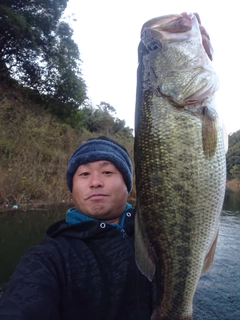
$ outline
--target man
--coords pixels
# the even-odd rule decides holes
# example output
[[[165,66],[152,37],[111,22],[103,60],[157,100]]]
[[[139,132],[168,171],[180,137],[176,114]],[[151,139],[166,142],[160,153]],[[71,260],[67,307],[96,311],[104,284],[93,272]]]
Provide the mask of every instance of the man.
[[[148,320],[151,316],[152,308],[151,283],[141,273],[136,266],[134,258],[134,245],[133,241],[134,221],[134,208],[127,201],[128,194],[132,187],[132,166],[130,158],[126,149],[115,141],[106,137],[101,137],[85,141],[70,157],[66,176],[68,188],[71,192],[75,207],[67,211],[65,219],[54,224],[48,229],[46,238],[41,244],[32,248],[20,261],[9,282],[6,286],[0,302],[0,320],[8,320],[39,320],[74,320],[84,319],[95,320]]]

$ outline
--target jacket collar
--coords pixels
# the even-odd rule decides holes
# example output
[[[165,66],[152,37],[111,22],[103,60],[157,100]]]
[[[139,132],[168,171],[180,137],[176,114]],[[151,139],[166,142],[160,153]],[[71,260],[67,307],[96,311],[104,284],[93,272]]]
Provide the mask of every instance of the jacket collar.
[[[76,224],[81,222],[90,221],[97,221],[99,220],[90,217],[77,210],[76,208],[70,208],[66,213],[66,223],[70,225]],[[129,209],[133,206],[128,203],[127,202],[124,211],[121,216],[119,223],[120,224],[112,224],[110,223],[112,225],[121,228],[123,227],[126,214]]]
[[[125,209],[121,217],[119,224],[114,224],[108,223],[95,219],[90,218],[90,219],[87,218],[72,224],[67,223],[65,219],[60,221],[56,222],[49,227],[47,231],[47,236],[54,238],[58,236],[62,236],[72,238],[78,238],[83,239],[96,238],[101,237],[104,232],[105,237],[111,237],[112,232],[117,229],[124,229],[127,234],[129,235],[133,234],[134,230],[134,220],[135,208],[128,204],[127,204]]]

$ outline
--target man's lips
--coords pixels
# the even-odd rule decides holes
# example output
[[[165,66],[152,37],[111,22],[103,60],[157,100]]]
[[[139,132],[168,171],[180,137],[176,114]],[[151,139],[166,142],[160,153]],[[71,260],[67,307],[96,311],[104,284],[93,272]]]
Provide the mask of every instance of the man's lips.
[[[87,199],[84,200],[90,200],[88,199],[93,200],[97,200],[102,199],[108,196],[106,194],[102,194],[98,193],[100,194],[93,194],[85,198]]]

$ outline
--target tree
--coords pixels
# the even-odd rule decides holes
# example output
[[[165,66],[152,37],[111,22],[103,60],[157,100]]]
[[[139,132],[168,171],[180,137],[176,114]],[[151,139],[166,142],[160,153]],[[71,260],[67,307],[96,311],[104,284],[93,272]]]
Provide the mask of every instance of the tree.
[[[98,109],[105,113],[107,115],[112,115],[112,116],[116,114],[116,109],[108,103],[106,102],[101,101],[99,105],[97,105]]]
[[[240,178],[239,172],[240,168],[240,130],[234,133],[229,136],[229,146],[228,151],[226,156],[227,164],[227,173],[228,179],[235,178]]]
[[[240,165],[234,165],[230,170],[230,172],[231,176],[235,179],[240,179]]]
[[[100,109],[95,109],[93,114],[92,121],[92,125],[90,131],[92,132],[101,133],[105,135],[110,135],[113,127],[114,125],[114,118],[108,113]]]
[[[57,111],[64,117],[68,114],[72,113],[71,109],[76,111],[86,98],[86,86],[81,76],[80,62],[81,63],[78,47],[72,39],[73,31],[67,23],[60,19],[67,5],[67,0],[1,0],[0,7],[0,41],[1,45],[0,56],[0,72],[3,78],[3,71],[6,77],[10,76],[16,79],[25,86],[36,90],[45,98],[45,102],[47,106],[60,103],[65,112]]]

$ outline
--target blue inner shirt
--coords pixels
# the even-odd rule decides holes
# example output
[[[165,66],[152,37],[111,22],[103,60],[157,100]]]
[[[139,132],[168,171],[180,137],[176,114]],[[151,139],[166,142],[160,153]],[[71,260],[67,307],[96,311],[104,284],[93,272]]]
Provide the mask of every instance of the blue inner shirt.
[[[71,225],[86,221],[98,221],[97,219],[90,217],[77,210],[74,206],[73,208],[70,208],[66,213],[66,223]],[[108,223],[121,229],[122,229],[124,224],[126,214],[129,209],[133,206],[128,203],[126,203],[126,205],[123,213],[122,213],[118,224],[112,223]]]

